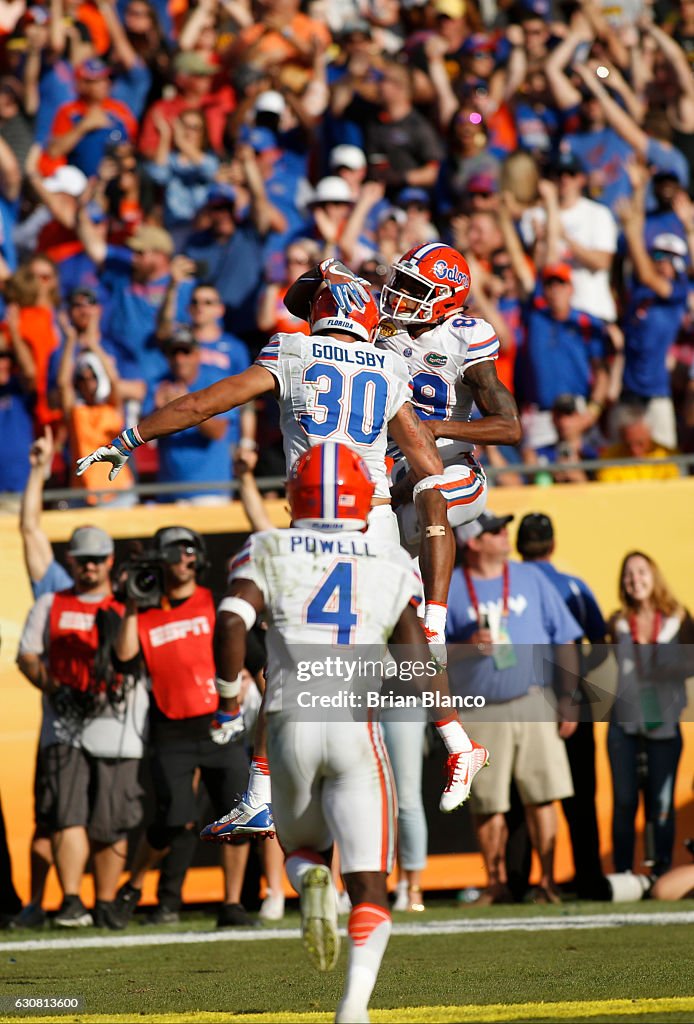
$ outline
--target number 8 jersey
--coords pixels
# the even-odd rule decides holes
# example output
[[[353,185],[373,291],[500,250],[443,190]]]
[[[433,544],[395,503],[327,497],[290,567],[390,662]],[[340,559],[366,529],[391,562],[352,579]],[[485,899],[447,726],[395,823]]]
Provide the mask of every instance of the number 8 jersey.
[[[498,359],[499,343],[494,327],[482,319],[454,316],[414,339],[393,321],[386,321],[381,324],[376,341],[376,351],[398,354],[405,359],[411,378],[413,391],[411,400],[420,419],[469,421],[473,405],[472,393],[465,381],[466,369],[479,361]],[[475,445],[439,437],[437,444],[444,465],[449,464],[459,453],[471,451]],[[389,454],[396,454],[389,448]]]
[[[376,349],[373,344],[357,340],[345,341],[322,335],[280,334],[273,336],[256,359],[257,364],[269,370],[277,380],[280,420],[288,472],[299,456],[312,446],[328,440],[343,443],[357,452],[365,461],[375,485],[374,497],[390,497],[385,464],[388,423],[412,396],[409,372],[405,360],[395,352]]]

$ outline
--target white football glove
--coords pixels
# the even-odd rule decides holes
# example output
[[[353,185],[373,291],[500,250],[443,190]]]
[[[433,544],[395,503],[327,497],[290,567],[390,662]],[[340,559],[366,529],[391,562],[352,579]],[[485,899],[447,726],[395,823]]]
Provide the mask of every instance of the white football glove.
[[[355,309],[359,312],[363,312],[369,299],[368,282],[357,276],[345,265],[333,257],[320,263],[321,273],[340,311],[346,315]]]
[[[109,480],[113,481],[120,471],[126,464],[130,456],[131,452],[123,450],[113,443],[100,447],[90,454],[77,460],[76,476],[82,476],[92,464],[99,462],[107,462],[111,463],[113,467],[109,473]]]
[[[212,740],[219,745],[225,745],[238,739],[242,736],[245,731],[245,726],[242,713],[240,711],[233,715],[229,713],[217,710],[214,714],[210,728],[210,735]]]

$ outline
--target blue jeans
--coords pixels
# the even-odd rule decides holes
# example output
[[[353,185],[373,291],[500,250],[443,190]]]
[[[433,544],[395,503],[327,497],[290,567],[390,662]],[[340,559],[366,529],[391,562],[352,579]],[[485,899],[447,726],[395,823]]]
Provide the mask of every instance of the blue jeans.
[[[398,803],[398,861],[402,869],[412,871],[423,869],[426,865],[428,836],[426,819],[421,794],[424,738],[426,721],[387,721],[385,715],[380,719],[395,780]]]
[[[607,743],[612,775],[613,793],[613,854],[615,871],[622,872],[633,870],[635,835],[635,820],[639,797],[639,781],[637,771],[638,752],[642,745],[646,752],[648,771],[645,793],[647,822],[653,829],[656,874],[662,874],[671,864],[675,832],[674,789],[677,768],[682,749],[682,741],[679,726],[676,737],[665,739],[651,739],[628,734],[618,724],[610,723]]]

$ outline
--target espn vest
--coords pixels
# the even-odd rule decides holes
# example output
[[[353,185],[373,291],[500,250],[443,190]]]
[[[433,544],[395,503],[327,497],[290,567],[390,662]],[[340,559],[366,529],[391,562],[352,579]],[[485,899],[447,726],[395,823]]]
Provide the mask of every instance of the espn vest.
[[[60,683],[82,692],[97,689],[94,677],[94,662],[99,643],[96,615],[100,609],[111,608],[121,616],[124,607],[108,594],[100,602],[88,602],[80,600],[73,588],[54,595],[49,618],[49,666],[52,676]]]
[[[214,686],[215,670],[212,641],[215,621],[215,607],[211,593],[207,588],[197,587],[192,596],[176,608],[167,610],[159,608],[148,609],[138,614],[138,628],[140,644],[152,683],[152,691],[157,707],[168,718],[177,720],[212,714],[218,707],[218,697]]]

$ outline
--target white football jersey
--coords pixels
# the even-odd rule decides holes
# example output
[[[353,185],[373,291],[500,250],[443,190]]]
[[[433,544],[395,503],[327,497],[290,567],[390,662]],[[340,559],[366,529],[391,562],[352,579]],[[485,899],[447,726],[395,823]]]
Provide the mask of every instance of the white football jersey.
[[[495,329],[485,320],[461,316],[452,317],[414,339],[393,321],[387,320],[381,324],[376,342],[377,351],[387,350],[398,354],[406,361],[412,381],[412,403],[421,419],[468,421],[473,407],[473,395],[465,380],[465,373],[468,367],[481,361],[498,359],[499,343]],[[444,465],[460,452],[471,451],[475,445],[438,438],[437,442]],[[398,451],[389,449],[389,454],[396,456]]]
[[[295,657],[305,657],[312,644],[321,658],[328,651],[355,659],[366,650],[386,653],[385,646],[405,607],[411,602],[416,608],[421,600],[421,579],[411,559],[401,547],[358,532],[327,536],[317,531],[291,528],[259,532],[251,536],[230,565],[230,580],[247,579],[255,583],[264,596],[268,620],[267,649],[267,710],[277,710],[280,702],[280,672]]]
[[[273,336],[255,361],[270,371],[279,383],[280,422],[288,471],[298,458],[312,446],[328,440],[345,444],[362,457],[376,486],[375,497],[390,497],[385,465],[388,423],[412,394],[406,362],[395,351],[376,350],[375,345],[357,340],[353,342],[338,340],[328,336],[279,333]]]

